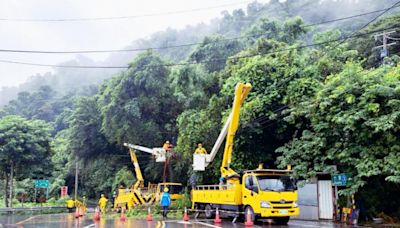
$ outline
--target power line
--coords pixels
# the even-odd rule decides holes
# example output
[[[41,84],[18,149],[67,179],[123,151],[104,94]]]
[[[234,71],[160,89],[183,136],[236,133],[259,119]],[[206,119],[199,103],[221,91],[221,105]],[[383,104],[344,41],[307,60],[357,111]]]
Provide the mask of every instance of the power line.
[[[384,11],[399,7],[400,7],[400,6],[395,6],[393,7],[391,9],[391,7],[383,9],[367,12],[359,14],[349,16],[335,19],[323,21],[315,23],[305,25],[302,27],[310,27],[318,25],[330,23],[339,21],[351,19],[355,18],[369,15]]]
[[[368,22],[358,29],[350,34],[350,36],[354,35],[361,31],[362,30],[367,27],[374,22],[380,17],[392,9],[399,6],[397,6],[400,2],[399,0],[398,2],[397,2],[390,7],[386,9],[381,13]],[[345,39],[343,40],[339,43],[336,45],[336,47],[340,45],[346,41],[348,39]]]
[[[127,66],[92,66],[94,65],[87,66],[81,65],[83,66],[75,65],[62,65],[44,64],[36,63],[24,62],[8,60],[0,60],[0,62],[4,63],[17,64],[24,65],[37,66],[48,67],[67,68],[84,68],[91,69],[89,68],[102,69],[125,69],[129,67]]]
[[[175,45],[155,47],[138,48],[118,49],[93,50],[86,50],[64,51],[57,51],[35,50],[29,50],[7,49],[0,49],[0,52],[15,53],[43,54],[67,54],[100,53],[123,52],[134,52],[152,50],[159,50],[177,48],[194,46],[203,44],[203,42],[195,42],[193,43],[179,44]],[[320,22],[311,24],[303,25],[304,28],[314,26],[350,19],[380,12],[391,9],[391,8],[385,8],[387,9],[378,10],[364,13],[335,19]],[[211,43],[217,43],[222,42],[242,39],[246,38],[257,37],[270,34],[268,33],[257,33],[259,34],[246,35],[228,38],[224,38],[216,41],[208,42]],[[392,8],[395,8],[400,6],[396,6]]]
[[[359,36],[356,34],[359,32],[375,21],[387,12],[396,7],[399,7],[397,6],[400,2],[400,0],[393,5],[391,7],[387,8],[380,14],[375,17],[371,20],[365,24],[360,28],[350,34],[349,36],[342,38],[341,42],[338,43],[334,48],[335,48],[342,44],[347,40],[355,36]],[[276,119],[274,120],[261,121],[260,124],[262,125],[261,129],[264,129],[269,127],[276,123]],[[381,31],[385,31],[387,29],[393,29],[394,27],[390,28],[381,29]],[[375,33],[379,31],[374,31],[371,33]],[[360,71],[356,73],[360,73],[362,71]],[[327,53],[323,54],[326,55]],[[370,72],[366,73],[369,74]],[[367,34],[362,34],[365,35]]]
[[[231,6],[235,6],[247,3],[250,3],[254,1],[243,1],[241,2],[231,3],[212,6],[199,8],[195,8],[183,10],[169,11],[168,12],[154,13],[134,15],[123,16],[107,17],[103,17],[81,18],[64,18],[42,19],[38,19],[16,18],[0,18],[0,21],[7,22],[68,22],[91,21],[97,21],[116,20],[133,19],[147,17],[161,16],[168,15],[181,14],[199,11],[203,11],[212,9],[216,9]]]
[[[163,67],[161,66],[168,67],[177,66],[192,65],[220,61],[235,60],[254,57],[257,56],[261,56],[276,53],[293,50],[300,49],[332,43],[350,39],[364,36],[383,31],[387,29],[392,29],[400,27],[399,25],[391,27],[372,31],[365,33],[348,36],[322,42],[315,43],[286,48],[278,50],[269,51],[264,53],[260,53],[248,55],[230,57],[226,58],[222,58],[206,60],[195,62],[196,61],[188,62],[176,63],[166,64],[162,64],[148,65],[148,67]],[[43,64],[37,63],[25,62],[6,60],[0,60],[0,62],[6,63],[26,65],[37,66],[51,67],[66,68],[84,68],[89,69],[93,68],[106,69],[125,69],[130,67],[126,65],[124,66],[106,66],[84,65],[61,65]]]

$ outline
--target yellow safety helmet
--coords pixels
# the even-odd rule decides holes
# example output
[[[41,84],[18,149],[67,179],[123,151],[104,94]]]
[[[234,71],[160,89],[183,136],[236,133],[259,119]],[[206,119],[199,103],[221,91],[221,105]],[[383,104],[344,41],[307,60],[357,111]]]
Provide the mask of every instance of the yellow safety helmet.
[[[164,192],[168,192],[169,190],[166,186],[164,189]]]
[[[104,197],[104,194],[101,194],[101,197]]]

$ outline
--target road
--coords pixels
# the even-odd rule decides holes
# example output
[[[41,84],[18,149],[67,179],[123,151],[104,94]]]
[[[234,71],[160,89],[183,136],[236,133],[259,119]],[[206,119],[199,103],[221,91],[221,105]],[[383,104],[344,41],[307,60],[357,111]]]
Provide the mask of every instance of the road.
[[[164,221],[156,221],[148,222],[144,220],[133,219],[127,218],[125,222],[121,222],[119,218],[111,219],[102,219],[98,222],[94,222],[91,215],[76,219],[73,214],[53,214],[29,216],[25,215],[14,215],[0,216],[0,227],[12,227],[37,228],[41,227],[58,228],[105,228],[112,227],[123,228],[127,227],[162,228],[162,227],[169,228],[199,228],[234,227],[240,228],[245,227],[243,223],[238,222],[234,224],[229,220],[223,220],[223,223],[218,225],[214,224],[213,220],[208,220],[204,219],[194,220],[193,219],[188,222],[172,219]],[[311,228],[324,227],[328,228],[339,227],[346,227],[328,222],[311,221],[291,220],[288,226],[280,226],[270,225],[266,222],[258,223],[252,227],[298,227]]]

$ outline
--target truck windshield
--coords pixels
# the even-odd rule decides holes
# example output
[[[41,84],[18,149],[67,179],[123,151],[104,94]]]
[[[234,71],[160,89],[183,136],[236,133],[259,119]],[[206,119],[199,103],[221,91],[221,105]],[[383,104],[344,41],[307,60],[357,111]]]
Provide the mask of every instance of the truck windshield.
[[[257,176],[258,183],[261,191],[274,191],[278,192],[285,191],[293,191],[297,189],[296,186],[295,182],[288,176]]]

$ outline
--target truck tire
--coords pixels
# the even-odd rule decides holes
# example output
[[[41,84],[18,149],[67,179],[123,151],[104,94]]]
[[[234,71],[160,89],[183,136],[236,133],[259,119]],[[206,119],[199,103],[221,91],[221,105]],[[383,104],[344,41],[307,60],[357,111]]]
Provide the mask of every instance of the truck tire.
[[[248,220],[247,219],[248,212],[249,214],[250,212],[250,217],[253,223],[255,223],[257,218],[252,207],[250,206],[246,206],[245,208],[244,221]]]
[[[214,213],[213,214],[213,209],[210,204],[207,204],[205,207],[205,215],[207,219],[211,219],[212,218]]]
[[[279,225],[287,225],[288,222],[290,218],[289,216],[285,217],[280,217],[275,219],[275,220],[278,226]]]

